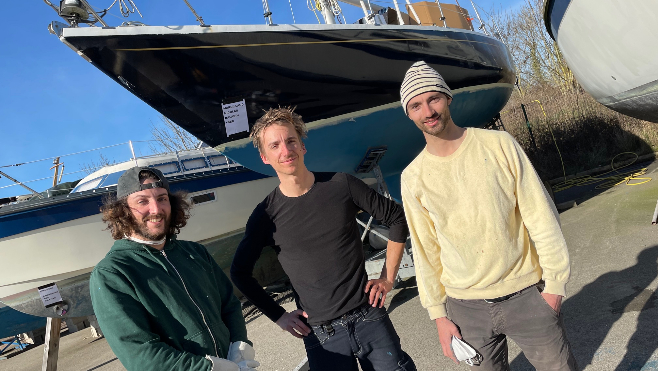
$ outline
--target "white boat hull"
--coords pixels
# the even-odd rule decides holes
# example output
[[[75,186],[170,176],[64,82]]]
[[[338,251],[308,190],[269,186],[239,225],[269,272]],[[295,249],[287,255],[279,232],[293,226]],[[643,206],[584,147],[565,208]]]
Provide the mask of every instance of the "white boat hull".
[[[634,117],[658,123],[658,28],[656,24],[658,17],[658,2],[654,0],[547,0],[545,4],[545,18],[547,22],[547,28],[554,38],[568,65],[583,88],[599,102],[616,111]]]

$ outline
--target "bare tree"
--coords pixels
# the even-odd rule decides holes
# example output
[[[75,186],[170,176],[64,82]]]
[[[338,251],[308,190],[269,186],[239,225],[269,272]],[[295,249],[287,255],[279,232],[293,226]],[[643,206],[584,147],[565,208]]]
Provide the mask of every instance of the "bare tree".
[[[161,122],[157,125],[151,123],[151,133],[153,140],[149,144],[150,149],[155,153],[170,152],[193,149],[198,147],[199,140],[170,120],[164,116],[160,117]]]
[[[548,83],[559,88],[563,91],[568,91],[578,86],[573,74],[567,65],[556,43],[548,34],[545,29],[543,17],[543,0],[524,0],[527,2],[516,10],[511,12],[496,12],[493,17],[495,22],[502,25],[500,35],[510,51],[515,62],[520,83],[526,87]]]
[[[164,116],[159,117],[161,121],[158,125],[151,123],[151,130],[152,140],[149,141],[149,148],[153,154],[179,151],[193,149],[198,147],[199,140]],[[113,165],[117,163],[114,159],[110,160],[105,155],[101,153],[97,161],[92,160],[81,165],[81,170],[88,174],[90,174],[106,166]]]
[[[113,159],[111,160],[101,153],[100,152],[98,162],[94,161],[93,159],[88,162],[81,165],[81,169],[88,175],[98,170],[103,167],[116,164],[116,160]]]

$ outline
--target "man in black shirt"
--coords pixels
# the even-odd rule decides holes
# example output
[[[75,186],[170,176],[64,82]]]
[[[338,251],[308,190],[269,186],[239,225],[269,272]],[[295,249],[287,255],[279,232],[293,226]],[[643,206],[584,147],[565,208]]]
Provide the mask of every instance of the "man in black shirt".
[[[341,173],[312,173],[305,167],[303,159],[306,150],[302,141],[307,131],[300,116],[285,108],[271,109],[254,124],[251,135],[264,163],[272,166],[280,180],[280,185],[255,208],[247,223],[245,235],[236,252],[231,269],[231,278],[239,290],[269,318],[297,338],[303,338],[311,369],[315,371],[330,370],[358,371],[357,358],[364,371],[417,370],[412,360],[401,348],[399,339],[383,305],[387,294],[392,288],[398,270],[408,231],[402,207],[377,193],[355,177]],[[280,262],[298,296],[298,310],[288,313],[269,296],[252,276],[253,268],[264,246],[274,246]],[[364,210],[390,228],[386,262],[380,279],[367,280],[363,250],[357,227],[356,216],[360,210]]]

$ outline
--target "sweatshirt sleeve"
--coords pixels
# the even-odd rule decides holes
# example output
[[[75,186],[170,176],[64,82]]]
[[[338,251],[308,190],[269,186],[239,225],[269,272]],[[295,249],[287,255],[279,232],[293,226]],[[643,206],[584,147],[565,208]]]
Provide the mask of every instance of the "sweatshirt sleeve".
[[[443,268],[440,256],[440,248],[433,222],[430,217],[429,213],[411,191],[405,181],[403,176],[401,182],[401,189],[402,199],[410,233],[413,250],[413,256],[416,274],[416,279],[421,305],[428,310],[430,319],[435,319],[447,316],[445,288],[441,282]]]
[[[100,326],[112,350],[127,370],[157,371],[161,370],[184,371],[211,371],[212,363],[204,357],[175,349],[161,340],[160,336],[151,331],[148,312],[137,298],[128,280],[118,272],[97,267],[91,274],[90,281],[92,304]]]
[[[365,211],[389,228],[389,239],[394,242],[405,243],[408,235],[408,228],[404,213],[404,209],[394,201],[381,195],[371,188],[367,186],[364,182],[349,174],[343,174],[345,175],[349,191],[353,201],[360,209]]]
[[[231,279],[237,288],[244,294],[247,299],[257,307],[271,320],[275,322],[286,312],[284,308],[278,304],[267,293],[253,276],[253,271],[256,263],[261,254],[264,247],[274,245],[274,241],[272,236],[274,229],[273,224],[264,209],[264,204],[262,203],[257,206],[247,222],[244,238],[240,243],[236,251],[231,267]]]
[[[559,224],[559,215],[555,206],[531,163],[522,148],[512,137],[508,135],[511,143],[510,156],[511,166],[515,176],[515,190],[519,209],[522,219],[537,252],[545,286],[544,292],[558,295],[566,296],[566,287],[570,274],[570,265],[568,249]]]

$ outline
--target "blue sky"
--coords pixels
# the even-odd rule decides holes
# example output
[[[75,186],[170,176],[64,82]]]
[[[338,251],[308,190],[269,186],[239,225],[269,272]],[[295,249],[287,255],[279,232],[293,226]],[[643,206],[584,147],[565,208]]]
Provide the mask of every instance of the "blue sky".
[[[0,25],[1,42],[0,73],[0,170],[24,182],[30,180],[52,176],[52,160],[14,167],[1,166],[37,160],[125,142],[151,140],[150,124],[159,122],[161,115],[85,61],[48,32],[47,27],[51,21],[61,21],[57,14],[41,0],[7,1],[3,6],[4,18]],[[262,0],[216,1],[202,0],[190,0],[198,14],[202,16],[206,24],[264,24]],[[150,25],[170,25],[197,24],[193,15],[182,0],[133,0],[145,18],[133,14],[127,20],[137,20]],[[269,0],[274,22],[281,24],[293,23],[288,0]],[[98,160],[98,152],[63,158],[66,173],[78,171],[83,164]],[[296,23],[318,23],[313,13],[306,8],[306,0],[291,0]],[[519,6],[525,0],[475,0],[482,9],[511,9]],[[2,176],[0,180],[0,198],[28,193],[18,186],[4,187],[14,183]],[[105,157],[121,162],[130,159],[128,145],[105,150]],[[345,4],[341,4],[349,24],[363,15],[361,9]],[[120,13],[117,4],[104,19],[111,25],[115,26],[126,20]],[[51,186],[52,179],[28,184],[39,192]],[[111,5],[112,0],[87,0],[98,9]],[[63,181],[75,180],[86,174],[78,173],[64,176]],[[148,147],[144,142],[135,146],[143,153],[148,153]],[[460,4],[472,13],[469,0],[461,0]],[[384,1],[372,1],[393,6]],[[55,5],[59,0],[50,0]]]

